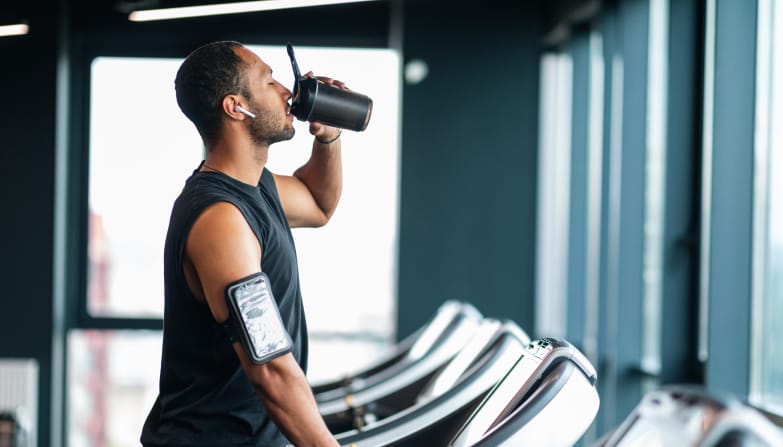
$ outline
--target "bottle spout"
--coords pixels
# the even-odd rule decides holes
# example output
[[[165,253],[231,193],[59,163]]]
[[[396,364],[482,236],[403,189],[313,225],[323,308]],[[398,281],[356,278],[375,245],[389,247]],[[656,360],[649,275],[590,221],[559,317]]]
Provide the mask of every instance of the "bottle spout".
[[[292,44],[289,41],[287,44],[287,52],[289,56],[294,74],[294,85],[292,91],[292,104],[296,103],[298,98],[298,94],[300,89],[299,85],[302,78],[301,73],[295,58],[294,51]]]
[[[292,44],[289,42],[287,45],[287,52],[289,56],[293,70],[295,78],[298,81],[302,76],[299,68],[295,58],[294,51]]]

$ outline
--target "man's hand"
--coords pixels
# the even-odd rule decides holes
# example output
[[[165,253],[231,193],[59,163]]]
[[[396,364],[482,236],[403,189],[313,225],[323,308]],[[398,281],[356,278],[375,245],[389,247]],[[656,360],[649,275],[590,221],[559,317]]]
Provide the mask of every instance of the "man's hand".
[[[317,121],[310,121],[309,132],[320,142],[328,141],[332,141],[339,137],[341,130],[338,128],[324,125]],[[305,77],[314,77],[320,81],[339,88],[343,90],[350,91],[347,87],[344,82],[329,77],[321,76],[314,76],[313,72],[311,71],[305,74]]]

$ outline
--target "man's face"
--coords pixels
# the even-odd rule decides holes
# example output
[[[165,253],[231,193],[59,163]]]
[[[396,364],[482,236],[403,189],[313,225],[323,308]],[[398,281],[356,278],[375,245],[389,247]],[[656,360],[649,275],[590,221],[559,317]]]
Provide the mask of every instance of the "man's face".
[[[246,48],[241,48],[236,51],[249,65],[246,72],[246,82],[250,96],[248,99],[250,111],[254,113],[256,117],[246,119],[249,132],[254,143],[261,145],[270,145],[276,142],[291,139],[294,135],[293,119],[288,102],[291,98],[291,92],[272,77],[272,69],[256,55]]]

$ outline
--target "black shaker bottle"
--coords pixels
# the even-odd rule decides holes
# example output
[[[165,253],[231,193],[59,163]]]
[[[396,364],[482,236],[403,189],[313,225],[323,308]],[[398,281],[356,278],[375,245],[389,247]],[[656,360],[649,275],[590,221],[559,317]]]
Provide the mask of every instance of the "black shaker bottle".
[[[291,113],[298,119],[302,121],[317,121],[330,126],[356,131],[361,131],[365,130],[370,120],[373,102],[368,96],[355,92],[345,90],[325,83],[313,77],[306,77],[302,76],[294,56],[293,46],[289,43],[287,49],[294,73],[295,81],[292,100]]]

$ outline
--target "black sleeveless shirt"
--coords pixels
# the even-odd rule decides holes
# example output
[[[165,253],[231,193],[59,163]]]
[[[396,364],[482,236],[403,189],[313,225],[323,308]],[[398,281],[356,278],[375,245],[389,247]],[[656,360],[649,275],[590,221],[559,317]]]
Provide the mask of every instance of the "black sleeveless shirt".
[[[183,258],[188,235],[194,222],[207,207],[218,202],[230,202],[240,210],[258,239],[262,252],[261,270],[267,275],[284,324],[293,341],[293,354],[302,369],[306,372],[307,346],[307,331],[300,290],[296,254],[292,235],[281,205],[272,174],[264,168],[257,188],[216,172],[201,172],[197,169],[187,181],[173,208],[164,249],[164,272],[165,294],[163,346],[158,396],[143,427],[141,441],[144,446],[274,446],[288,443],[269,417],[244,372],[222,325],[216,322],[206,304],[196,300],[188,288],[183,271]]]

